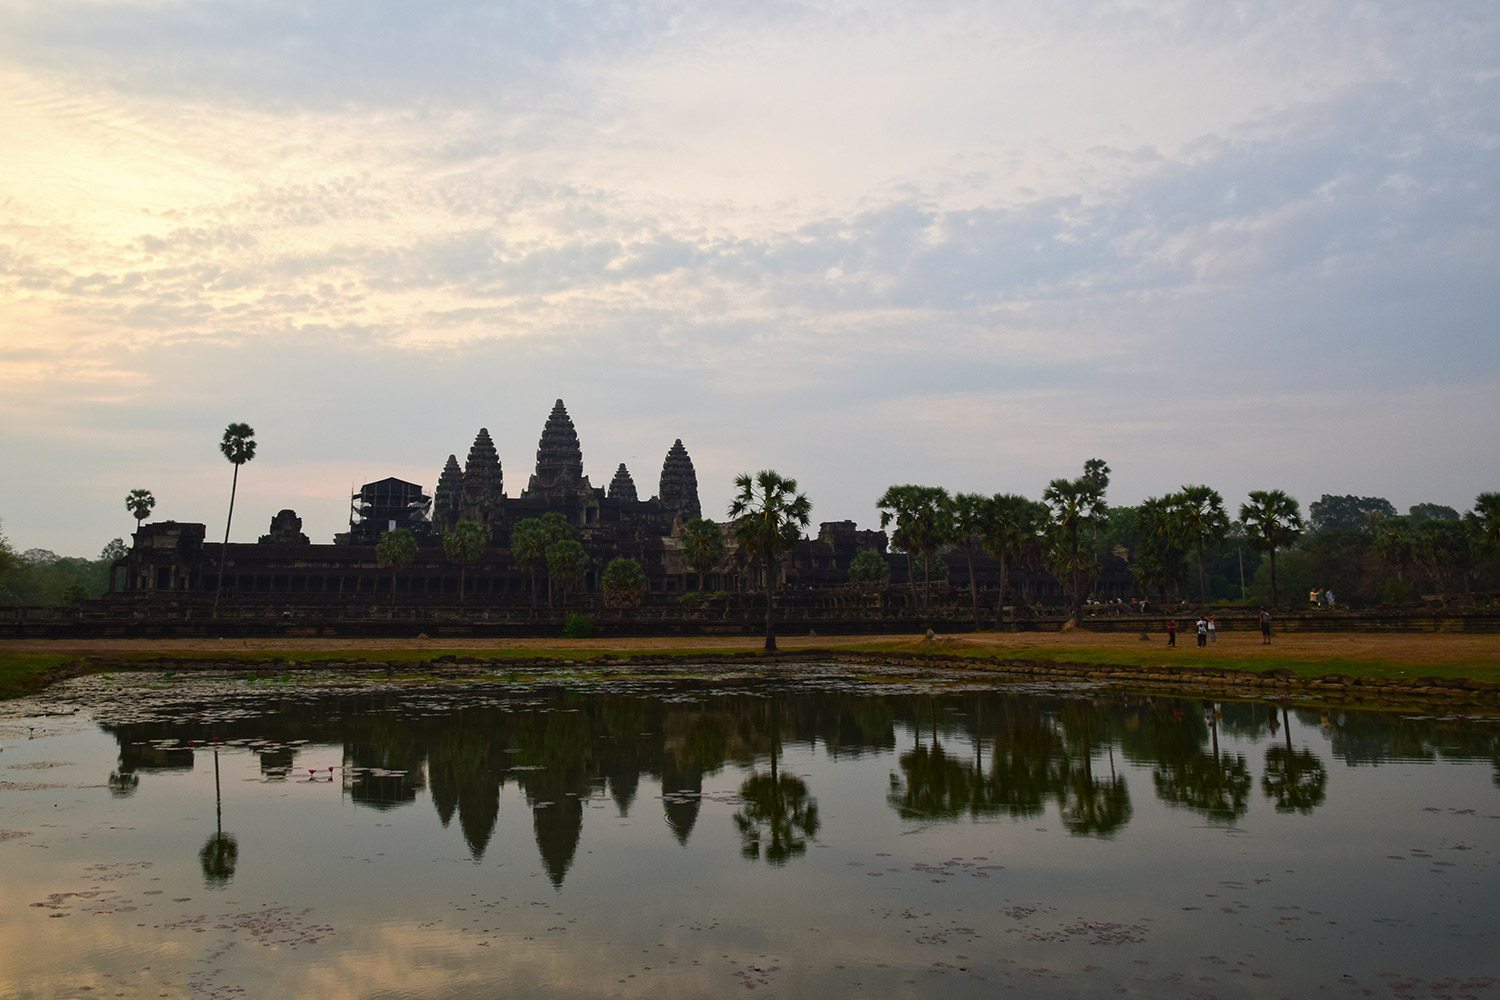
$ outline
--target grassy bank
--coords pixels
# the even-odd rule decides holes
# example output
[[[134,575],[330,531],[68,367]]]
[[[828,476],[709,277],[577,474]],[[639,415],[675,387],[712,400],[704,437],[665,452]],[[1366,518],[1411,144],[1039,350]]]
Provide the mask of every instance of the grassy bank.
[[[931,637],[847,636],[790,636],[780,639],[781,651],[801,657],[819,654],[971,663],[996,669],[1014,663],[1044,664],[1066,669],[1124,668],[1155,672],[1218,670],[1258,675],[1274,670],[1307,680],[1331,675],[1414,684],[1425,678],[1462,679],[1500,685],[1500,636],[1447,634],[1302,634],[1278,637],[1272,645],[1262,645],[1258,633],[1228,633],[1207,648],[1196,648],[1191,638],[1170,649],[1161,635],[1070,633],[983,633]],[[61,675],[107,669],[185,669],[220,666],[254,669],[296,665],[333,668],[374,664],[417,669],[454,660],[496,666],[521,663],[596,664],[626,661],[718,660],[757,656],[761,643],[752,636],[558,640],[307,639],[15,641],[0,646],[0,698],[33,692]]]

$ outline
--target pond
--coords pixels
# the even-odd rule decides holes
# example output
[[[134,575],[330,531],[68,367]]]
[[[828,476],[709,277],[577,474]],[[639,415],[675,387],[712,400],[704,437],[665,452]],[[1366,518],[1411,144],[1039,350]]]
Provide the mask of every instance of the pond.
[[[1017,686],[964,674],[923,676],[802,666],[786,674],[572,680],[540,672],[465,684],[304,676],[270,680],[123,675],[80,679],[4,709],[0,733],[0,996],[651,997],[719,995],[949,997],[1494,997],[1500,994],[1500,721],[1319,710],[1278,703],[1210,703],[1063,686]]]

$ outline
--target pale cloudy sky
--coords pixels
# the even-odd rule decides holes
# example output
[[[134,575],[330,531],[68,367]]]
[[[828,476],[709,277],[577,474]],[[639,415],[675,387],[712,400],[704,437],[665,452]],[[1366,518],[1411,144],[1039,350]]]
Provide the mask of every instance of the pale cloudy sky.
[[[1097,454],[1113,466],[1115,503],[1207,481],[1236,508],[1249,489],[1371,494],[1464,507],[1500,483],[1500,13],[1489,0],[901,2],[479,2],[475,0],[4,0],[0,12],[0,518],[13,544],[87,555],[133,526],[122,499],[135,486],[155,491],[159,516],[222,526],[231,473],[216,444],[229,421],[253,424],[261,450],[242,475],[233,537],[252,540],[280,507],[295,507],[316,542],[347,525],[350,487],[391,474],[432,487],[449,452],[463,458],[480,425],[496,438],[511,494],[522,489],[552,400],[566,399],[596,486],[623,460],[648,496],[673,439],[681,436],[696,464],[706,513],[723,515],[735,473],[769,467],[798,478],[820,520],[876,521],[874,498],[895,481],[1032,495]]]

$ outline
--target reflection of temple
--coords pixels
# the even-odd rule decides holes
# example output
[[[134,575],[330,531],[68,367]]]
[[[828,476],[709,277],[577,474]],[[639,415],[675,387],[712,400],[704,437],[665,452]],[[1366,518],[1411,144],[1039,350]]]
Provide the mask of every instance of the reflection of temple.
[[[490,852],[502,809],[526,809],[542,873],[560,888],[579,855],[587,816],[602,806],[624,817],[645,809],[662,835],[684,846],[706,822],[734,822],[769,863],[794,858],[817,831],[815,780],[777,770],[789,746],[818,747],[830,758],[893,755],[888,785],[871,789],[902,817],[917,822],[983,819],[1027,822],[1052,811],[1072,836],[1109,837],[1127,827],[1135,810],[1126,770],[1146,773],[1158,801],[1220,823],[1237,823],[1257,794],[1279,811],[1312,812],[1324,803],[1329,775],[1307,737],[1322,743],[1317,713],[1291,713],[1283,706],[1224,704],[1221,711],[1172,700],[1044,698],[1010,692],[866,695],[823,690],[714,691],[709,684],[681,684],[666,697],[476,687],[457,697],[452,691],[327,696],[273,703],[261,717],[247,710],[213,723],[209,706],[182,705],[183,722],[105,724],[119,744],[118,795],[133,790],[124,779],[191,769],[196,748],[252,747],[266,776],[297,774],[296,754],[342,747],[342,790],[356,808],[401,810],[429,795],[437,818],[476,862]],[[1489,727],[1352,712],[1328,740],[1334,757],[1357,744],[1361,763],[1443,757],[1500,764],[1500,733]],[[703,806],[712,777],[731,765],[743,771],[739,804],[716,814]],[[1264,765],[1220,745],[1229,736],[1264,743]]]

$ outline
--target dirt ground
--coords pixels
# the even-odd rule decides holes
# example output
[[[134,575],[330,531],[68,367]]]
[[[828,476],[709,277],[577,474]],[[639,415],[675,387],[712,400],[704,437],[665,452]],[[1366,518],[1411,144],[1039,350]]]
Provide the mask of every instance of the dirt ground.
[[[1155,633],[1145,642],[1135,633],[1097,633],[1074,631],[1066,633],[974,633],[939,637],[930,642],[914,636],[779,636],[781,651],[834,650],[856,646],[866,650],[993,653],[1024,659],[1032,651],[1074,649],[1097,654],[1115,650],[1131,661],[1146,653],[1175,658],[1184,665],[1209,665],[1217,654],[1240,660],[1261,658],[1305,662],[1336,660],[1409,664],[1413,667],[1475,665],[1500,670],[1500,634],[1287,633],[1276,636],[1272,646],[1263,646],[1258,633],[1246,631],[1221,632],[1216,644],[1199,651],[1191,634],[1179,635],[1177,649],[1168,651],[1164,634]],[[565,639],[556,638],[490,639],[323,638],[0,640],[0,652],[33,652],[88,657],[297,652],[335,654],[345,650],[366,655],[386,651],[445,653],[535,650],[552,654],[565,649],[616,653],[683,652],[729,653],[758,651],[762,641],[746,636]]]

